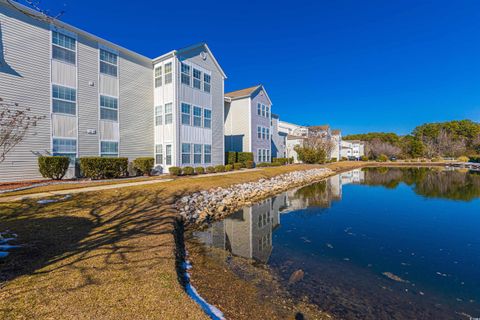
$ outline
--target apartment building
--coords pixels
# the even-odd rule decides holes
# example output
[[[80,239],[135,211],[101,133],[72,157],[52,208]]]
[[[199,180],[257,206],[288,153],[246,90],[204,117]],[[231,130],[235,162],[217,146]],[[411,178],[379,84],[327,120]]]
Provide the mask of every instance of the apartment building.
[[[336,161],[340,161],[341,157],[341,144],[342,138],[341,131],[337,129],[333,129],[335,130],[331,130],[331,140],[333,145],[330,154],[330,159],[335,159]]]
[[[86,156],[127,157],[131,160],[138,157],[155,157],[157,169],[161,172],[171,166],[222,164],[224,157],[223,133],[224,127],[224,81],[226,76],[207,45],[202,43],[179,50],[175,50],[154,59],[149,58],[57,20],[46,20],[37,12],[18,4],[28,15],[13,8],[3,0],[0,0],[0,96],[4,101],[30,108],[31,114],[44,117],[13,150],[0,165],[0,181],[40,179],[36,158],[41,155],[65,155],[72,159],[69,176],[75,175],[75,159]]]
[[[298,155],[295,149],[296,146],[303,145],[304,141],[308,136],[308,128],[304,126],[300,126],[295,124],[279,120],[278,125],[278,130],[280,135],[285,136],[285,154],[287,158],[293,158],[293,163],[299,163]]]
[[[363,156],[365,155],[365,149],[364,144],[362,141],[356,140],[343,140],[341,143],[341,156],[342,158],[346,158],[350,160],[358,160]]]
[[[272,157],[272,144],[271,111],[272,103],[263,85],[255,86],[231,92],[225,94],[225,151],[248,152],[253,152],[255,162],[259,163],[264,162],[270,162]]]
[[[272,158],[285,158],[286,156],[286,144],[287,136],[288,135],[283,132],[279,131],[279,116],[275,114],[272,114],[271,117],[272,142],[272,147],[271,145],[272,153]]]

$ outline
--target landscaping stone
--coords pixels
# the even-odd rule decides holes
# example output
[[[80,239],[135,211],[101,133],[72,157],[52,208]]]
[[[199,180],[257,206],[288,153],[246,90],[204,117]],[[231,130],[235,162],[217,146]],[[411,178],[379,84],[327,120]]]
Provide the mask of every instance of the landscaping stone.
[[[302,185],[308,184],[322,179],[332,174],[332,170],[325,168],[317,168],[308,170],[291,172],[267,179],[262,179],[252,182],[233,185],[227,188],[213,188],[209,190],[203,190],[181,198],[175,203],[175,207],[179,212],[183,219],[188,223],[202,223],[221,218],[228,215],[245,206],[249,206],[254,202],[268,197],[280,192]]]

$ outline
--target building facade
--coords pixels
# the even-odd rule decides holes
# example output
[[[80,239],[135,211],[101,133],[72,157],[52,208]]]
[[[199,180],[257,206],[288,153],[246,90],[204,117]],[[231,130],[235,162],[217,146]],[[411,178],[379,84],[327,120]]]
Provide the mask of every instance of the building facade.
[[[26,7],[21,7],[29,16],[15,9],[4,1],[0,0],[0,96],[3,100],[29,109],[32,115],[44,117],[13,150],[0,165],[0,181],[37,179],[41,177],[38,170],[37,159],[39,155],[65,155],[73,160],[68,176],[75,175],[75,159],[86,156],[126,157],[132,160],[138,157],[155,157],[157,168],[161,171],[172,165],[213,165],[223,163],[224,154],[223,141],[223,92],[225,75],[205,43],[172,52],[155,59],[151,59],[57,20],[46,20],[37,12]],[[190,124],[186,124],[187,118],[186,105],[190,106]]]
[[[342,138],[341,131],[337,129],[335,129],[331,131],[331,133],[332,149],[330,155],[330,159],[333,160],[340,161],[341,159],[341,146]]]
[[[284,133],[279,131],[279,116],[275,114],[272,114],[271,119],[272,142],[271,151],[272,149],[272,159],[275,158],[286,158],[286,143],[287,135]]]
[[[252,152],[254,156],[254,161],[258,163],[265,162],[271,162],[272,156],[272,144],[271,111],[272,103],[266,91],[262,85],[258,85],[253,87],[231,92],[225,94],[225,151],[248,152]]]
[[[363,156],[365,155],[365,149],[364,144],[362,141],[356,140],[343,140],[341,144],[341,154],[342,158],[345,158],[349,160],[358,160]]]
[[[285,137],[285,154],[287,158],[293,158],[293,163],[299,163],[298,155],[296,151],[295,152],[295,147],[298,146],[303,145],[304,140],[308,137],[308,128],[304,126],[300,126],[295,124],[279,120],[278,125],[278,130],[280,135]]]

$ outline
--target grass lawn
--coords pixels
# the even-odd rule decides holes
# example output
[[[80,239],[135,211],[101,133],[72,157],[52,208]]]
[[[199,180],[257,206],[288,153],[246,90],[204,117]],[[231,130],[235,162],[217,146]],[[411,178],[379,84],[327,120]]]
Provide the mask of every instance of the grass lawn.
[[[164,183],[77,194],[66,201],[42,205],[37,204],[35,200],[27,200],[20,202],[0,203],[0,232],[8,230],[18,234],[18,242],[24,247],[13,251],[7,258],[0,260],[0,319],[207,319],[203,312],[184,292],[177,275],[176,247],[182,234],[178,232],[176,212],[170,207],[175,198],[198,190],[256,180],[292,171],[317,167],[308,165],[292,165],[255,171],[244,171],[229,175],[207,176],[200,178],[181,178]],[[336,171],[361,166],[361,163],[342,162],[327,165]]]

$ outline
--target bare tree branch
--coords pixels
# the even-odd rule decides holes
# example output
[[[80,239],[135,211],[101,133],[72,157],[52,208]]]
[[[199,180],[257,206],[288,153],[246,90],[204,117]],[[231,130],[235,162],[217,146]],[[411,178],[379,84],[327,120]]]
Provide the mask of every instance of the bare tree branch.
[[[51,22],[61,17],[65,13],[64,9],[55,15],[51,15],[50,10],[42,9],[41,6],[41,1],[37,0],[38,1],[30,0],[24,0],[25,5],[26,5],[39,13],[41,15],[34,14],[24,8],[21,4],[19,0],[6,0],[7,3],[16,10],[26,15],[36,19],[48,22]]]

